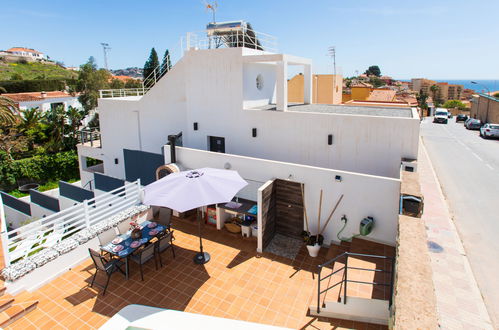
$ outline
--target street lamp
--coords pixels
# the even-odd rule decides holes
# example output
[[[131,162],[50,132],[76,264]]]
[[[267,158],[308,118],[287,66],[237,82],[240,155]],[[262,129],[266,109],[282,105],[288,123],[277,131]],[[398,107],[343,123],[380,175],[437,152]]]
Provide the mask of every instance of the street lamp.
[[[491,93],[488,87],[484,85],[480,84],[475,81],[471,81],[472,84],[478,85],[483,87],[488,91],[488,95],[490,98],[491,94]],[[490,100],[491,99],[487,98],[487,106],[485,122],[486,120],[488,123],[488,116]],[[479,111],[479,103],[478,105],[478,109]],[[476,112],[478,113],[478,111]]]

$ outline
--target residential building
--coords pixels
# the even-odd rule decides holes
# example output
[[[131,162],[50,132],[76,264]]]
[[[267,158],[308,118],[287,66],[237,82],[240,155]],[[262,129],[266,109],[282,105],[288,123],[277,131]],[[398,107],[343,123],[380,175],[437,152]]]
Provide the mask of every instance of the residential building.
[[[48,281],[43,269],[55,268],[63,257],[72,268],[64,275],[69,280],[75,271],[82,274],[76,282],[87,285],[88,272],[80,270],[91,265],[88,256],[79,269],[74,260],[85,260],[77,253],[99,245],[95,235],[114,228],[115,222],[139,217],[151,219],[152,210],[141,204],[142,186],[158,180],[156,172],[160,166],[168,173],[207,167],[236,170],[249,184],[237,193],[236,203],[247,201],[256,206],[255,240],[225,233],[224,224],[234,218],[227,203],[215,204],[215,227],[203,230],[210,240],[205,249],[217,251],[213,261],[202,266],[186,262],[197,247],[197,228],[183,218],[173,217],[178,258],[164,269],[155,272],[149,265],[145,267],[146,282],[134,281],[134,289],[121,295],[131,283],[118,276],[110,299],[121,299],[105,316],[114,315],[149,284],[159,284],[137,298],[149,298],[134,303],[203,314],[205,306],[218,308],[222,302],[204,300],[229,292],[231,302],[222,316],[247,319],[239,313],[267,293],[280,299],[264,303],[270,309],[256,308],[252,314],[260,321],[267,317],[284,316],[273,324],[298,328],[308,323],[310,315],[368,322],[386,326],[396,314],[408,309],[391,303],[408,286],[400,284],[432,280],[416,277],[412,282],[400,277],[395,281],[400,256],[395,249],[412,243],[403,250],[415,248],[416,243],[400,240],[398,233],[400,215],[407,206],[402,197],[405,170],[416,176],[420,123],[416,108],[385,106],[368,107],[313,103],[312,63],[310,59],[276,52],[271,36],[245,28],[250,25],[240,21],[210,24],[224,26],[224,30],[208,30],[206,37],[190,33],[183,41],[183,56],[167,73],[159,71],[153,87],[138,89],[133,97],[110,92],[98,100],[101,143],[92,146],[84,141],[77,146],[80,165],[81,187],[77,188],[67,184],[63,199],[52,199],[42,207],[45,194],[30,191],[38,200],[32,200],[26,211],[46,212],[51,203],[55,205],[53,212],[35,224],[67,225],[82,240],[67,239],[57,246],[62,252],[49,256],[57,261],[41,265],[25,262],[30,271],[10,287],[35,289]],[[289,99],[288,69],[290,65],[303,67],[303,101],[291,104]],[[72,309],[75,301],[79,302],[77,318],[94,305],[103,305],[108,296],[91,301],[80,294],[79,287],[71,286],[72,296],[64,294],[64,308]],[[321,235],[328,249],[312,261],[306,254],[302,234],[304,230]],[[288,254],[291,244],[296,250],[294,256],[269,257],[271,244],[280,234],[287,244],[275,243]],[[330,278],[343,286],[333,286],[321,304],[321,279]],[[27,236],[19,227],[15,232],[2,230],[2,241],[9,242]],[[342,290],[347,282],[361,281],[370,285],[366,290]],[[251,280],[238,282],[236,290],[225,284],[245,277],[249,269],[255,270]],[[102,160],[97,172],[86,166],[88,158]],[[339,256],[347,266],[342,273],[332,272],[341,262],[332,264]],[[426,257],[426,241],[418,240],[418,256]],[[328,274],[317,272],[319,260],[327,260]],[[8,196],[10,214],[22,203]],[[8,243],[3,243],[7,263],[16,250],[10,251]],[[325,224],[317,205],[325,206],[329,218]],[[415,218],[406,221],[424,230],[423,223]],[[190,303],[202,306],[200,311],[185,308]],[[426,297],[433,294],[430,286],[422,294]],[[382,262],[367,262],[374,255]],[[171,297],[161,297],[169,287]],[[49,299],[61,300],[58,292]],[[128,206],[142,210],[130,213]],[[384,279],[380,282],[372,276],[379,275]],[[188,313],[180,313],[181,317],[191,318]],[[361,277],[355,277],[356,271],[363,271]],[[421,264],[407,261],[403,265]],[[36,240],[47,239],[41,234]],[[34,279],[43,284],[32,284]],[[53,272],[63,274],[60,268]]]
[[[312,90],[312,103],[323,104],[341,104],[342,100],[343,84],[343,78],[341,75],[323,74],[314,74],[312,82],[313,87]],[[295,103],[303,103],[304,97],[304,79],[303,74],[299,74],[288,80],[288,102]]]
[[[413,78],[412,80],[411,78],[411,82],[410,89],[414,91],[419,93],[422,90],[429,95],[431,95],[430,87],[438,82],[435,81],[423,78]]]
[[[35,92],[13,93],[5,93],[1,95],[9,98],[19,105],[18,106],[21,110],[33,108],[39,108],[43,112],[44,112],[56,106],[63,106],[66,111],[69,106],[77,108],[82,108],[81,104],[78,100],[78,95],[74,93],[74,95],[64,91],[50,91],[48,92]]]
[[[484,123],[492,123],[499,124],[499,99],[492,96],[486,94],[480,93],[481,94],[474,95],[471,101],[471,105],[470,116],[480,120]]]
[[[43,61],[47,60],[47,56],[45,54],[34,49],[22,47],[13,47],[5,51],[0,51],[0,56],[4,58],[7,61],[13,61],[23,59],[30,62],[33,61]]]
[[[451,84],[444,82],[440,83],[437,83],[438,88],[437,95],[436,95],[439,99],[440,101],[445,102],[449,100],[460,100],[462,97],[462,91],[464,90],[464,86],[462,85]],[[432,95],[431,93],[430,91],[430,95]]]

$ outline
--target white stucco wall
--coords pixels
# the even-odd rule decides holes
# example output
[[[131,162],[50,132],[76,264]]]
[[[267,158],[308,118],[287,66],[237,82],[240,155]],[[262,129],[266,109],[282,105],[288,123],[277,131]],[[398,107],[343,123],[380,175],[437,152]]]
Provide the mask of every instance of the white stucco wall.
[[[275,65],[266,63],[244,63],[243,68],[243,108],[248,108],[266,105],[273,103],[275,103],[276,79],[276,74]],[[257,89],[257,78],[259,74],[262,79],[261,89]]]
[[[32,217],[38,219],[49,216],[50,215],[55,213],[57,213],[53,211],[45,208],[37,204],[33,203],[31,203],[31,211]]]
[[[7,224],[11,224],[10,227],[15,229],[16,228],[20,227],[21,223],[25,221],[31,217],[32,216],[23,213],[6,205],[3,205],[6,222]]]
[[[119,178],[124,178],[123,148],[160,153],[168,135],[183,131],[183,146],[207,151],[209,136],[225,137],[226,152],[241,155],[370,174],[398,178],[401,157],[417,159],[419,135],[419,120],[415,118],[403,118],[295,112],[244,110],[245,97],[249,103],[263,103],[271,93],[272,64],[253,63],[243,63],[243,54],[248,52],[237,47],[228,49],[190,50],[144,97],[105,99],[99,99],[99,107],[105,174]],[[257,72],[263,72],[265,97],[261,98],[255,91]],[[333,134],[333,146],[327,144],[327,134]],[[252,138],[252,128],[257,128],[257,138]],[[195,132],[192,125],[197,121],[199,129]],[[251,55],[260,53],[252,50]],[[119,164],[113,163],[116,157]]]
[[[64,97],[62,98],[46,98],[42,100],[25,102],[19,102],[19,108],[24,110],[27,109],[39,107],[38,108],[43,111],[49,111],[52,103],[63,103],[66,110],[71,106],[77,108],[83,108],[77,97]]]
[[[177,157],[178,163],[188,169],[207,167],[218,168],[224,168],[225,163],[230,163],[232,170],[236,170],[250,184],[238,193],[239,197],[257,201],[257,191],[265,182],[276,178],[304,183],[305,193],[305,201],[311,232],[314,233],[317,229],[318,209],[320,190],[323,189],[323,204],[321,224],[322,227],[340,196],[344,196],[323,235],[328,244],[331,240],[339,242],[336,236],[342,226],[340,219],[342,215],[347,215],[348,223],[341,236],[348,237],[359,233],[359,224],[362,219],[368,216],[374,217],[375,223],[373,232],[365,238],[394,246],[396,239],[400,185],[400,180],[389,178],[287,163],[197,150],[186,148],[177,148]],[[169,150],[165,154],[165,164],[170,162]],[[343,178],[341,182],[334,181],[337,174]],[[165,145],[166,151],[170,147]]]

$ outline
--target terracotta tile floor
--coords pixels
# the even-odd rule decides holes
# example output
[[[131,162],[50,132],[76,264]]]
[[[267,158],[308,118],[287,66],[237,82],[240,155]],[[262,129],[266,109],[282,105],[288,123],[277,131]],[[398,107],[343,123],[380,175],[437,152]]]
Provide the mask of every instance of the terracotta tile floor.
[[[212,260],[203,266],[195,265],[192,259],[198,248],[197,225],[187,220],[174,219],[176,259],[167,250],[163,255],[163,268],[155,270],[153,261],[145,266],[145,281],[141,282],[138,268],[131,264],[131,278],[127,281],[119,272],[113,275],[106,295],[102,296],[100,287],[88,288],[94,269],[90,259],[34,292],[40,302],[37,309],[8,327],[14,329],[57,328],[95,328],[100,326],[120,309],[129,304],[141,304],[182,311],[301,329],[338,329],[343,328],[366,329],[385,329],[386,327],[349,321],[326,319],[307,316],[309,303],[316,286],[316,265],[324,260],[327,250],[323,248],[318,258],[309,258],[304,247],[294,261],[270,254],[256,255],[256,241],[209,227],[204,228],[204,248],[211,254]],[[98,277],[97,281],[105,280]]]

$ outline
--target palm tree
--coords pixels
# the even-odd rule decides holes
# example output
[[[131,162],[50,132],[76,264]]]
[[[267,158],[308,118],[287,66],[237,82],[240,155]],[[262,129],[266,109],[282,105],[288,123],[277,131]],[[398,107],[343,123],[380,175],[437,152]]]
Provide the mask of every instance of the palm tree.
[[[42,118],[42,114],[37,106],[34,108],[27,109],[25,110],[21,110],[22,115],[21,117],[21,121],[19,125],[21,132],[24,132],[30,129],[32,129],[39,125]]]
[[[432,94],[432,97],[435,108],[436,107],[440,104],[440,100],[438,99],[437,98],[437,94],[439,90],[439,86],[437,85],[433,85],[429,87]]]
[[[0,125],[3,126],[7,126],[15,124],[18,118],[18,107],[16,103],[12,100],[9,98],[0,95]]]

